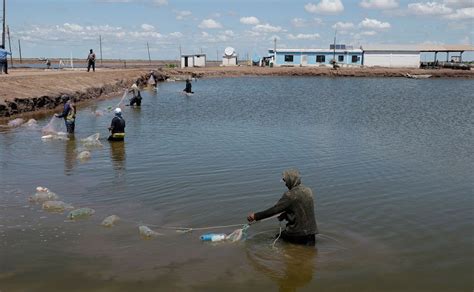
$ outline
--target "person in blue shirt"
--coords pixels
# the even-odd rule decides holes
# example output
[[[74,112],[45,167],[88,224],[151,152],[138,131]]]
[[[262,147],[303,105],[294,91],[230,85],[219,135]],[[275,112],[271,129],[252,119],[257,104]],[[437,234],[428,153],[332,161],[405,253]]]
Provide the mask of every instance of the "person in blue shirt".
[[[69,134],[73,134],[75,129],[76,108],[74,101],[74,100],[67,96],[62,97],[66,100],[63,111],[61,114],[56,114],[54,115],[58,118],[64,118],[65,123],[67,131]]]
[[[0,71],[2,71],[2,68],[5,74],[8,74],[8,68],[7,55],[11,55],[11,53],[6,50],[5,49],[0,47]]]

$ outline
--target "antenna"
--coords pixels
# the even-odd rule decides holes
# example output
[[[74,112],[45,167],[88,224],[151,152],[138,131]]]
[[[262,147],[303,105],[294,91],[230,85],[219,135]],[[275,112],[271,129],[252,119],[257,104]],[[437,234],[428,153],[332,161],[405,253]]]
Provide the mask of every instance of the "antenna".
[[[335,53],[336,47],[336,39],[337,29],[335,29],[334,39],[333,50],[333,59],[335,65],[336,62],[336,51]]]
[[[150,53],[149,44],[147,41],[147,47],[148,53],[149,63],[151,66],[151,58]]]
[[[233,56],[235,52],[234,48],[230,47],[226,47],[224,51],[225,56],[230,57],[232,57]]]
[[[100,58],[101,66],[103,61],[102,56],[102,46],[101,35],[99,35],[99,39],[100,51]]]

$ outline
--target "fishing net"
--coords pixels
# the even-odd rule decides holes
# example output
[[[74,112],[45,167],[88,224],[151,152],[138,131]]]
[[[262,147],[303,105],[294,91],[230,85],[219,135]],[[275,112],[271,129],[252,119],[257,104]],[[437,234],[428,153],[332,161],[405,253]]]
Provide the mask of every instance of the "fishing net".
[[[152,77],[154,76],[150,76],[150,78],[148,80],[148,84],[151,85],[155,85],[156,83],[154,78]]]
[[[42,128],[42,132],[43,134],[47,134],[56,135],[59,131],[59,124],[60,120],[54,116],[53,116],[47,125],[46,125]]]
[[[120,101],[119,102],[116,106],[118,108],[122,108],[126,105],[124,103],[125,99],[127,96],[128,91],[126,90],[125,90],[123,95]],[[112,110],[115,108],[110,109]]]
[[[95,134],[88,136],[87,138],[81,139],[81,143],[87,148],[100,147],[102,147],[102,143],[99,141],[100,135],[99,133],[95,133]],[[85,148],[84,150],[86,150]]]
[[[107,217],[102,221],[101,225],[105,227],[113,227],[120,219],[120,217],[116,215],[112,215]]]
[[[249,227],[248,223],[241,228],[234,230],[233,232],[226,236],[226,240],[228,241],[235,242],[243,240],[245,240],[247,236],[247,231]]]
[[[29,199],[30,202],[34,202],[38,203],[48,201],[58,200],[58,196],[53,192],[48,189],[49,188],[39,186],[39,187],[36,188],[36,193],[32,196]]]
[[[71,209],[75,208],[73,206],[62,201],[47,201],[43,203],[42,208],[47,211],[52,212],[63,212],[67,209]]]
[[[90,208],[80,208],[78,209],[73,210],[68,214],[67,218],[71,220],[88,218],[88,217],[92,216],[95,212],[95,210]]]

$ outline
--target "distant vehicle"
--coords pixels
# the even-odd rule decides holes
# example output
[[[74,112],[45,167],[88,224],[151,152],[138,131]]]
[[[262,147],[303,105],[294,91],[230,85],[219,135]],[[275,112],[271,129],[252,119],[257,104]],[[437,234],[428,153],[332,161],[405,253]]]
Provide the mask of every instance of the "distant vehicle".
[[[40,61],[45,61],[48,59],[44,57],[41,57],[37,59]]]

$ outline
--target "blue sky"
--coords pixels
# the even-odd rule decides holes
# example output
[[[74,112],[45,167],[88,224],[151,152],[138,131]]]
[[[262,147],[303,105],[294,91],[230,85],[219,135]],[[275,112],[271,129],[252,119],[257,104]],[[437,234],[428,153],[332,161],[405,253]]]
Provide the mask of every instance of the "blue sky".
[[[339,42],[357,46],[367,44],[417,44],[421,43],[436,44],[472,44],[474,39],[474,0],[285,0],[139,0],[7,0],[7,20],[12,37],[12,52],[18,52],[18,39],[22,40],[22,54],[27,57],[85,57],[91,47],[99,52],[99,35],[103,36],[103,58],[147,59],[146,43],[149,42],[152,59],[177,59],[180,45],[183,53],[206,53],[209,59],[215,59],[217,54],[221,55],[225,47],[233,46],[241,57],[256,55],[266,55],[267,49],[273,47],[273,39],[277,38],[278,47],[295,48],[326,48],[333,40],[335,28]]]

